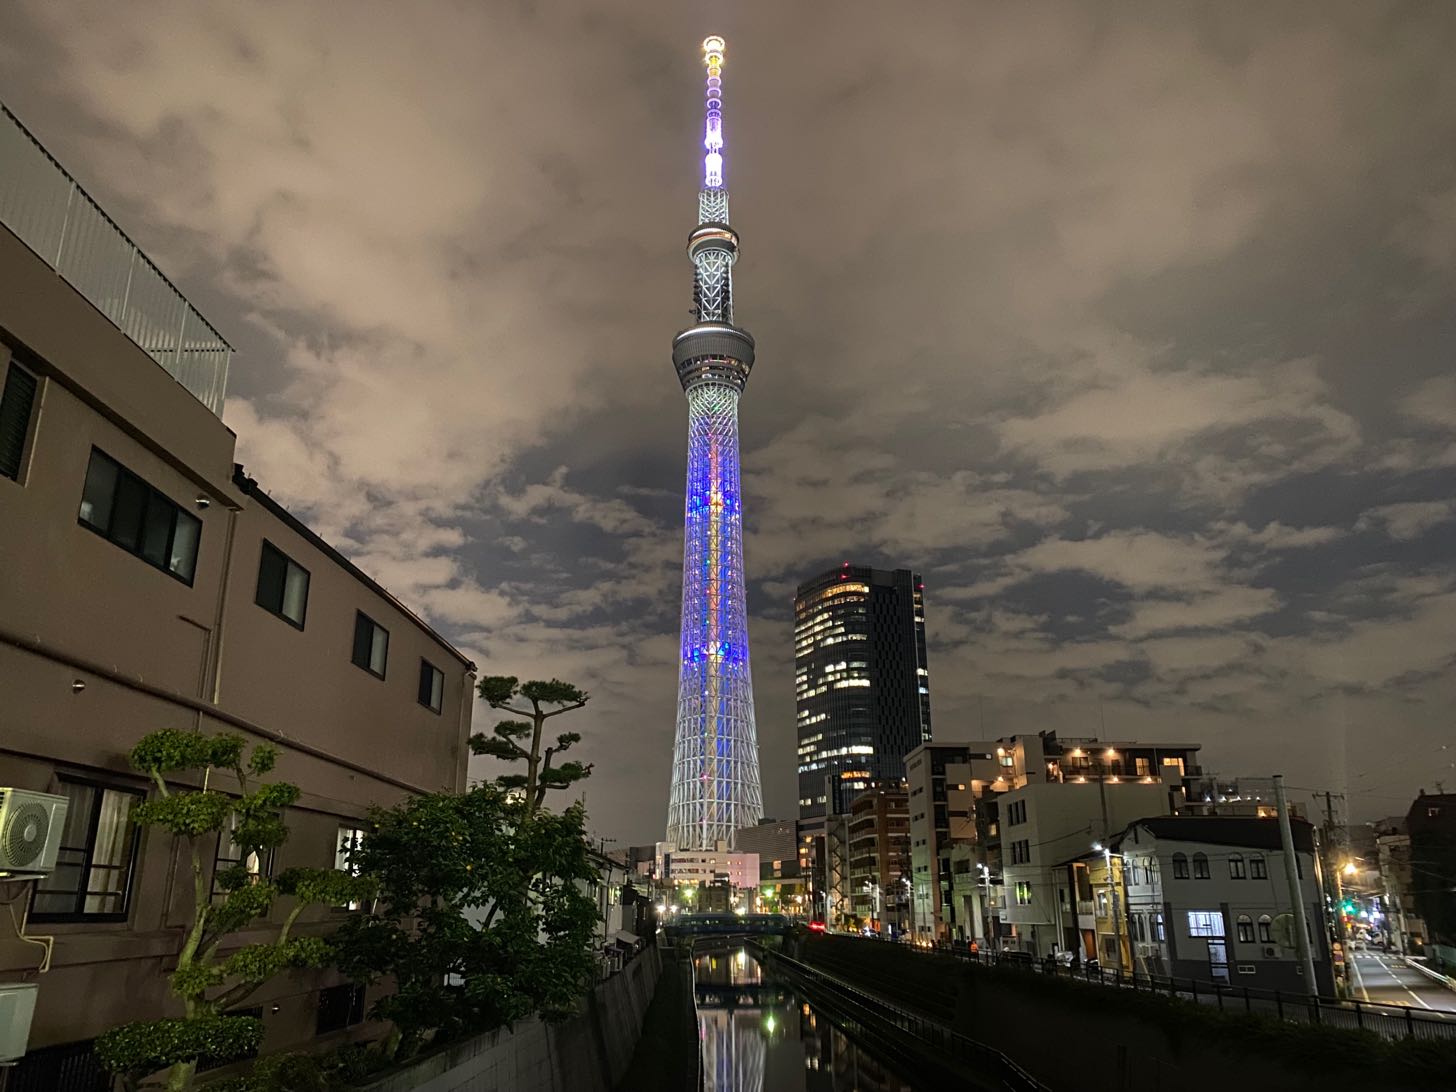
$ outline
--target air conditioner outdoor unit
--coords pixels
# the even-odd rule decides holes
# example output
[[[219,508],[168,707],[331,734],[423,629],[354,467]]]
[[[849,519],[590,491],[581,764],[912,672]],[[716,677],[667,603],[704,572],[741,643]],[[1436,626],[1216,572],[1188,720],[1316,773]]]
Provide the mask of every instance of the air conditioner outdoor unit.
[[[1275,958],[1277,955],[1277,949],[1273,947],[1267,946],[1263,948],[1263,953],[1266,958]]]
[[[69,801],[62,796],[0,786],[0,878],[12,879],[42,876],[52,871],[55,866]]]
[[[36,1003],[37,983],[0,983],[0,1065],[12,1064],[25,1055]]]

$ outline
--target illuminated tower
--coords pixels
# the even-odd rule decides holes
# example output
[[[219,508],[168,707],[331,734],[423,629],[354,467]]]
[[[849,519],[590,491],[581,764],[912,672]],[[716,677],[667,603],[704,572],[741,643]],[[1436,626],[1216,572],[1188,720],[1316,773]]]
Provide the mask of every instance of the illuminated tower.
[[[722,841],[732,845],[736,831],[761,820],[762,804],[747,632],[738,439],[738,403],[754,361],[756,343],[748,332],[733,324],[732,269],[738,250],[738,234],[729,226],[728,195],[724,182],[721,75],[724,55],[724,39],[714,36],[703,41],[706,81],[704,178],[698,201],[698,224],[689,237],[687,251],[693,263],[695,324],[675,336],[672,360],[687,397],[689,411],[680,672],[667,841],[682,849],[711,849]]]

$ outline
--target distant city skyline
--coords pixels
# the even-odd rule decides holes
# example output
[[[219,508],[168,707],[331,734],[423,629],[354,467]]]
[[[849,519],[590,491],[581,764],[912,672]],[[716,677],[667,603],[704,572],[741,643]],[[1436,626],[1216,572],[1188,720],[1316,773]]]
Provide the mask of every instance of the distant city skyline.
[[[1034,731],[1198,741],[1205,768],[1346,794],[1355,820],[1404,813],[1419,787],[1456,786],[1449,711],[1456,706],[1456,379],[1449,368],[1456,289],[1455,6],[1383,2],[1242,6],[926,3],[911,22],[887,5],[855,5],[842,17],[752,0],[705,28],[696,9],[434,6],[252,9],[174,1],[142,22],[117,5],[19,0],[0,11],[0,97],[234,347],[223,414],[250,475],[491,674],[568,679],[592,693],[578,745],[593,828],[626,844],[656,841],[667,809],[681,633],[683,402],[663,354],[663,334],[688,325],[680,220],[697,187],[683,165],[703,137],[692,43],[722,33],[743,79],[732,99],[734,218],[747,246],[736,300],[764,355],[740,433],[748,622],[766,814],[798,811],[791,604],[798,581],[844,560],[921,572],[934,596],[926,624],[937,736],[987,739]]]

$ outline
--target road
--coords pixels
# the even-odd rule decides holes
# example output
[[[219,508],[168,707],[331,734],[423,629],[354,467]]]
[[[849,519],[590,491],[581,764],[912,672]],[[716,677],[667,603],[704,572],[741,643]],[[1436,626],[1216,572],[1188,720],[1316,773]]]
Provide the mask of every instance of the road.
[[[1444,1018],[1456,1020],[1456,992],[1406,965],[1401,957],[1374,952],[1357,951],[1353,953],[1352,980],[1355,996],[1362,1000],[1413,1007]]]

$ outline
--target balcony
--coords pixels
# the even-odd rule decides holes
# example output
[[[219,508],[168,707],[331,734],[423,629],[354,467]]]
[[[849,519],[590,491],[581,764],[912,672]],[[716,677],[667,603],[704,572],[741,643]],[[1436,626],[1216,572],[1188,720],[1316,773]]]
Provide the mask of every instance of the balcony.
[[[0,222],[212,412],[221,415],[232,348],[10,112],[0,103]]]

